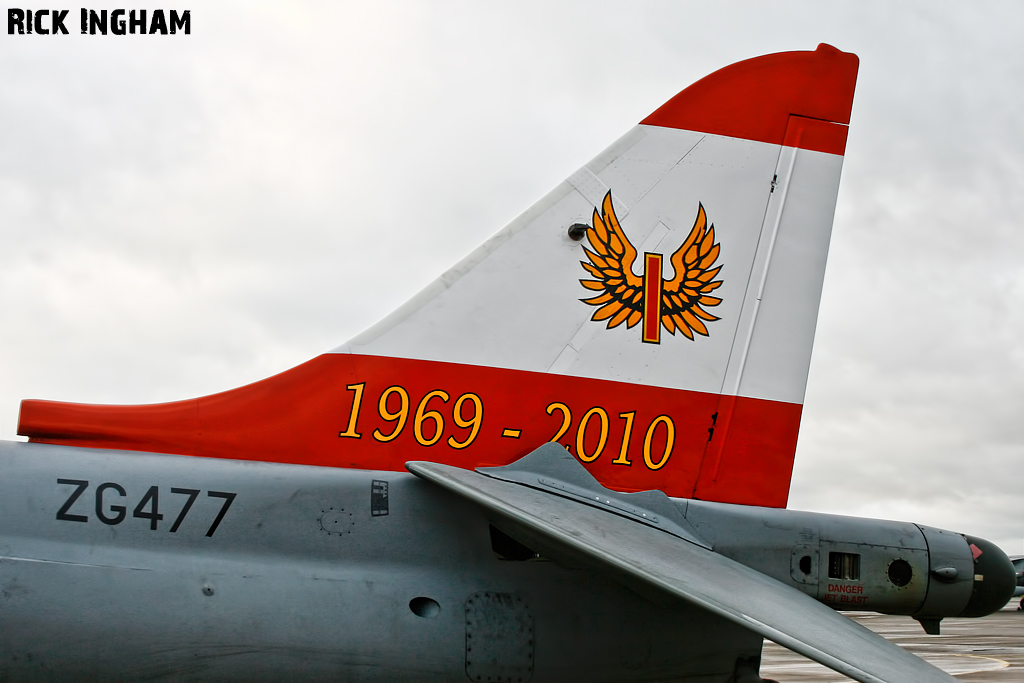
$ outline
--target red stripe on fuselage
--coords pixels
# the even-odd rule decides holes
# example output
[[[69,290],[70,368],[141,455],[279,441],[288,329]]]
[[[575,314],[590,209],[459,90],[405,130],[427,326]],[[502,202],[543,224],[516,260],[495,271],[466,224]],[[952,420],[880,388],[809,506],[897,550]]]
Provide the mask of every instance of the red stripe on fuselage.
[[[277,376],[220,394],[176,403],[135,406],[107,406],[23,400],[18,433],[34,442],[324,466],[402,471],[407,460],[428,460],[467,468],[508,464],[553,438],[570,415],[569,425],[557,441],[569,447],[604,485],[623,491],[661,489],[670,495],[728,502],[778,507],[786,505],[801,409],[798,404],[737,397],[717,471],[701,468],[712,419],[722,397],[713,394],[559,375],[428,361],[343,354],[325,354]],[[665,415],[674,427],[674,445],[665,460],[667,429]],[[478,405],[484,411],[476,437],[471,437]],[[627,424],[631,425],[625,460],[620,457]],[[357,394],[361,398],[356,422],[350,419]],[[502,438],[506,430],[520,430],[519,439]],[[444,421],[442,435],[435,440],[437,419]],[[586,416],[586,427],[581,440],[578,429]],[[402,421],[400,434],[388,440]],[[385,405],[379,400],[391,387]],[[458,417],[453,409],[462,396]],[[711,438],[725,437],[720,429]]]

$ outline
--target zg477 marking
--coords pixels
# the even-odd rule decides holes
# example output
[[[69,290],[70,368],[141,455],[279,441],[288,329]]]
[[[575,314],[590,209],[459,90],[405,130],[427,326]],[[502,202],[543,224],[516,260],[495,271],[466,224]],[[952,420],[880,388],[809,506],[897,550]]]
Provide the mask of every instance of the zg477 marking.
[[[121,524],[127,517],[127,506],[112,504],[108,497],[128,497],[125,488],[114,482],[105,482],[95,487],[95,517],[104,524],[111,526]],[[88,523],[89,519],[88,515],[71,513],[70,510],[91,485],[87,480],[66,479],[58,478],[58,484],[76,487],[57,512],[55,518],[59,521]],[[150,520],[150,530],[157,531],[159,522],[165,517],[159,511],[159,498],[160,490],[158,486],[150,486],[132,512],[132,517]],[[171,494],[188,496],[168,531],[176,534],[201,492],[197,489],[171,487]],[[231,492],[207,491],[207,497],[223,499],[223,504],[205,535],[212,538],[221,523],[237,494]]]

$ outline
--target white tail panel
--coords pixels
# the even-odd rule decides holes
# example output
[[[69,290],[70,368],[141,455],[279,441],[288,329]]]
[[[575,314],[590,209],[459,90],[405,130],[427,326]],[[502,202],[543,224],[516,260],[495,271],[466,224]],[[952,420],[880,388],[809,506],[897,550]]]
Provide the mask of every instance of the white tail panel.
[[[839,155],[655,126],[639,126],[627,136],[630,146],[615,145],[582,169],[399,311],[336,351],[546,372],[703,392],[723,393],[798,403],[802,401],[842,160]],[[706,310],[720,319],[706,322],[707,335],[662,334],[658,344],[643,343],[639,326],[607,328],[607,321],[592,321],[596,308],[579,301],[594,295],[578,282],[591,277],[580,264],[588,241],[576,242],[567,233],[572,224],[591,224],[608,190],[625,235],[640,253],[652,252],[664,255],[666,281],[674,277],[668,257],[685,242],[702,205],[720,246],[721,286],[713,293],[722,302]],[[643,263],[638,257],[632,274],[643,277]]]

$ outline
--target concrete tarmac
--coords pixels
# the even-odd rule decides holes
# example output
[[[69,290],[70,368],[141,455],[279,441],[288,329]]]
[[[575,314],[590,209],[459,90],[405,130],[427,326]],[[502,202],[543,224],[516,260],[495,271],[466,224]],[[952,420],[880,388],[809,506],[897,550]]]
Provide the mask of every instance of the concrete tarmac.
[[[1024,611],[1016,611],[1021,598],[1015,598],[1000,611],[981,619],[944,619],[941,623],[941,636],[926,635],[920,625],[910,617],[890,616],[867,612],[848,612],[844,614],[949,673],[965,683],[1024,683]],[[851,679],[766,640],[762,657],[761,676],[782,683],[848,683]]]

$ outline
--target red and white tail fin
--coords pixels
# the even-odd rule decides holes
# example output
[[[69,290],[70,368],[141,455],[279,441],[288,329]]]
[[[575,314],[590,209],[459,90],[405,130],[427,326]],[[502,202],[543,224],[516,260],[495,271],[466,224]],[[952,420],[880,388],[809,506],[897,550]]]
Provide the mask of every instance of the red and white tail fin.
[[[772,54],[728,66],[682,91],[397,311],[342,347],[276,377],[215,396],[159,406],[117,407],[23,402],[19,432],[37,441],[373,469],[401,469],[406,460],[431,460],[464,466],[506,464],[551,439],[565,444],[607,486],[624,490],[661,489],[673,496],[782,507],[786,502],[858,64],[857,57],[822,44],[816,51]]]

